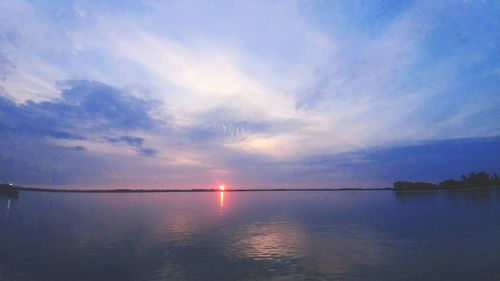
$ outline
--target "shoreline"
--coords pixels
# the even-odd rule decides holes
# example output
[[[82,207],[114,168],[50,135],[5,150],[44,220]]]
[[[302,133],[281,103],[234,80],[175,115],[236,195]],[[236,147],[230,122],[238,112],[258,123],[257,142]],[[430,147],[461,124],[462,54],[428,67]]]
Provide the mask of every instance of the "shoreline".
[[[35,192],[50,192],[73,193],[169,193],[192,192],[192,193],[199,192],[221,192],[219,189],[61,189],[43,188],[21,187],[16,187],[14,188],[20,191]],[[342,188],[338,189],[330,188],[282,188],[262,189],[250,188],[248,189],[227,189],[222,192],[292,192],[295,191],[301,192],[310,191],[371,191],[394,190],[391,188]]]
[[[227,189],[222,192],[297,192],[318,191],[326,192],[341,191],[391,191],[399,193],[424,192],[449,191],[466,191],[483,190],[500,188],[500,186],[491,186],[489,187],[481,187],[461,188],[449,189],[445,188],[437,189],[407,190],[396,190],[393,188],[340,188],[337,189],[333,188],[281,188],[263,189],[259,188],[239,189]],[[14,187],[17,191],[36,192],[70,193],[183,193],[190,192],[188,193],[207,192],[221,192],[219,189],[61,189],[45,188],[23,187]]]

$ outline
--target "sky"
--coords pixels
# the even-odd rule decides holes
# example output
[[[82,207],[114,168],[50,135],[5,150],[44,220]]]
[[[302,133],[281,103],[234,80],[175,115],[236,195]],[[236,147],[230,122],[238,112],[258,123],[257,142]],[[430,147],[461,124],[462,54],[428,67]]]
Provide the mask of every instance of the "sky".
[[[361,1],[148,1],[0,1],[0,181],[30,186],[105,188],[207,188],[222,183],[229,187],[386,187],[396,180],[437,181],[475,171],[500,172],[500,1]]]

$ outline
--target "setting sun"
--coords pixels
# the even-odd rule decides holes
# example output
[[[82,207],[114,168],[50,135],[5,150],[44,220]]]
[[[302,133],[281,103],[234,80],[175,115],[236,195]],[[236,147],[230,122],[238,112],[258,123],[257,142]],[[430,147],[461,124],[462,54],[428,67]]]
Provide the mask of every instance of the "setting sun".
[[[224,185],[220,185],[219,188],[219,190],[224,191],[225,190],[225,186]]]

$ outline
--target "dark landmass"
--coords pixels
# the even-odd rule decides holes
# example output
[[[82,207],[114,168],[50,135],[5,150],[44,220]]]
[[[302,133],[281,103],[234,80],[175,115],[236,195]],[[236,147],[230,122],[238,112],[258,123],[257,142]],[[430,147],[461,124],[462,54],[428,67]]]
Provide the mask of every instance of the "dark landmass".
[[[485,172],[480,172],[476,173],[471,173],[468,175],[462,175],[460,180],[450,179],[442,181],[437,184],[425,182],[420,182],[398,181],[393,184],[393,191],[408,191],[431,190],[444,190],[467,189],[471,189],[492,187],[496,187],[500,186],[500,177],[495,173],[491,176]]]
[[[394,183],[392,188],[389,187],[385,188],[271,188],[267,189],[259,188],[247,188],[227,189],[223,192],[274,192],[279,191],[283,192],[298,191],[386,191],[424,191],[472,189],[494,187],[500,187],[500,177],[495,173],[491,176],[485,172],[471,173],[468,175],[462,175],[460,180],[451,179],[445,180],[437,184],[425,182],[398,181]],[[211,189],[206,189],[202,188],[196,189],[66,189],[44,188],[25,187],[15,186],[11,184],[0,184],[0,196],[17,196],[19,191],[36,192],[53,192],[76,193],[144,193],[161,192],[165,193],[172,192],[219,192],[220,190],[215,188]]]
[[[18,188],[14,187],[13,184],[0,184],[0,196],[7,197],[17,197],[19,192]]]

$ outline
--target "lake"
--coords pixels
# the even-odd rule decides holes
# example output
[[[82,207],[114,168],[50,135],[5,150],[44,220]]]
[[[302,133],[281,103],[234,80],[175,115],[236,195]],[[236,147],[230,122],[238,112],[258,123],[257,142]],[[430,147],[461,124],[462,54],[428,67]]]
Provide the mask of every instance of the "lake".
[[[0,280],[18,281],[101,280],[306,280],[500,280],[500,189],[473,191],[395,193],[390,191],[238,192],[168,193],[109,193],[101,194],[22,192],[17,199],[0,198]]]

